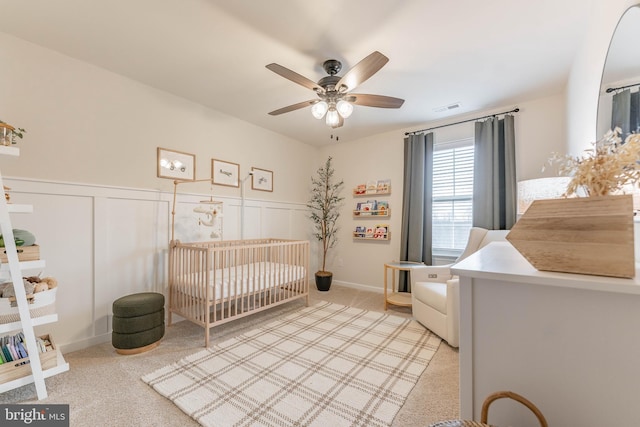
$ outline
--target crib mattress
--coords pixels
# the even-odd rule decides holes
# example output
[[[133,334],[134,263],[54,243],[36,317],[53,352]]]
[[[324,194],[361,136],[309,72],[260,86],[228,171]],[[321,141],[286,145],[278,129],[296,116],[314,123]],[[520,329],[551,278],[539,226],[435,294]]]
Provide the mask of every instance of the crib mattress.
[[[249,295],[269,290],[304,278],[306,274],[305,266],[268,262],[256,262],[210,271],[208,287],[210,288],[209,295],[213,296],[214,301],[226,300]],[[206,289],[203,283],[206,279],[206,273],[196,273],[179,275],[179,290],[197,298],[206,298]]]

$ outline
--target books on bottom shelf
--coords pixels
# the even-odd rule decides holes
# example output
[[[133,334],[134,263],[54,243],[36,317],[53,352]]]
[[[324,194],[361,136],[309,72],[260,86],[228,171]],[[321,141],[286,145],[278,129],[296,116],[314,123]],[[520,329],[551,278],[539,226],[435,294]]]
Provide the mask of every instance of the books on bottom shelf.
[[[379,224],[374,226],[357,226],[353,234],[354,238],[363,239],[370,239],[389,240],[389,228],[388,224]]]
[[[0,337],[0,364],[10,362],[28,357],[27,346],[25,340],[24,332],[20,332],[17,334]],[[53,350],[53,346],[48,336],[44,336],[40,337],[36,337],[36,342],[39,352],[42,353]]]
[[[23,377],[31,374],[30,361],[23,331],[13,336],[4,336],[0,338],[0,383],[2,383]],[[40,355],[40,363],[43,370],[55,367],[57,364],[57,350],[50,336],[47,335],[36,337],[36,342]]]

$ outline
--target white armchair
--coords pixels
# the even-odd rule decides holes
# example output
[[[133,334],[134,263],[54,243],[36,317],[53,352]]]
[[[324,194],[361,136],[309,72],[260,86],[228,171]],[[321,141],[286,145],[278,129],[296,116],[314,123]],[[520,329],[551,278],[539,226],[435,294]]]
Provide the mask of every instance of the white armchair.
[[[472,227],[466,248],[453,264],[430,266],[425,265],[413,268],[410,273],[413,318],[446,341],[453,347],[459,347],[459,281],[457,277],[452,275],[450,268],[456,263],[462,260],[486,245],[493,241],[505,241],[509,230],[487,230],[482,228]]]

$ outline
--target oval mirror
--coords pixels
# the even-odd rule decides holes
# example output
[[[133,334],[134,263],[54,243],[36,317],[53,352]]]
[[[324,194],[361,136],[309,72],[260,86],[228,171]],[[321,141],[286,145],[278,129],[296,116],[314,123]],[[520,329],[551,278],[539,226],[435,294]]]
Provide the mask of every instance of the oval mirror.
[[[640,4],[628,8],[622,16],[615,30],[609,46],[602,77],[597,117],[597,139],[601,138],[606,132],[616,126],[622,127],[623,134],[640,131],[640,94],[638,90],[640,86]]]

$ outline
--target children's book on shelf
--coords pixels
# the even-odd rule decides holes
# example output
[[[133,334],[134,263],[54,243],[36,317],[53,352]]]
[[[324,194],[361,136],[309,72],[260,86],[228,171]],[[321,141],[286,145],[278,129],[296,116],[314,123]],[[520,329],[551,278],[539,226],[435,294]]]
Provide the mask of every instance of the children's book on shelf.
[[[366,192],[366,184],[358,184],[354,192],[356,194],[365,194]]]
[[[0,338],[0,364],[19,360],[28,357],[28,354],[26,348],[25,338],[23,332],[20,332],[15,335],[8,335]],[[36,337],[36,342],[39,352],[43,353],[53,349],[49,340],[41,337]]]
[[[362,226],[357,226],[355,230],[355,237],[365,237],[366,233],[366,227]]]
[[[360,209],[361,215],[371,215],[372,213],[373,208],[372,204],[368,201],[365,203],[361,203],[360,205]]]
[[[388,201],[384,201],[380,200],[382,201],[377,201],[377,210],[376,214],[381,216],[385,216],[388,215],[388,211],[389,207]]]
[[[366,194],[375,194],[377,191],[377,181],[367,181],[366,188]]]
[[[371,236],[373,235],[375,231],[375,227],[373,226],[367,226],[366,229],[365,233],[367,236]]]
[[[373,237],[379,239],[383,239],[387,238],[388,232],[388,225],[386,224],[378,224],[380,225],[376,225]]]
[[[376,192],[379,193],[389,193],[390,189],[390,182],[389,178],[384,180],[378,180],[376,186]]]

